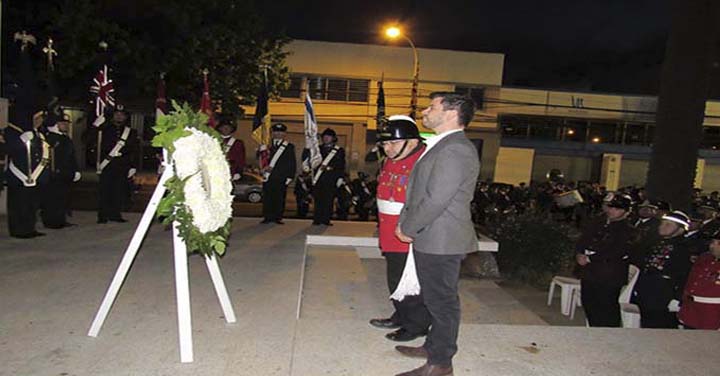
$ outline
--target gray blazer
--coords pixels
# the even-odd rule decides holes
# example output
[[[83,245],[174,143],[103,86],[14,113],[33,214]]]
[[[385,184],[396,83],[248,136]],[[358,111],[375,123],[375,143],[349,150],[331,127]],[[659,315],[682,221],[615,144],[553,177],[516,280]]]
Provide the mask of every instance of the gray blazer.
[[[399,224],[403,233],[414,239],[413,246],[416,251],[429,254],[450,255],[470,253],[477,250],[477,237],[471,217],[470,205],[473,198],[480,166],[477,150],[462,132],[457,132],[442,139],[423,156],[414,166],[408,183],[406,203],[400,215]]]

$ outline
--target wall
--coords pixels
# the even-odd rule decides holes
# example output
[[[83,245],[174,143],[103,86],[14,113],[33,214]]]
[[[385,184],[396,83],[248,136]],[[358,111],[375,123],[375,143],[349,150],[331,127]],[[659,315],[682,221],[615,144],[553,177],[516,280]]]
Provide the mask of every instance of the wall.
[[[591,158],[585,157],[575,157],[556,155],[539,155],[536,150],[533,166],[532,179],[535,181],[545,181],[547,173],[552,169],[561,169],[567,181],[593,180],[593,176],[599,173],[593,173],[594,168],[599,168],[599,161],[595,161]]]

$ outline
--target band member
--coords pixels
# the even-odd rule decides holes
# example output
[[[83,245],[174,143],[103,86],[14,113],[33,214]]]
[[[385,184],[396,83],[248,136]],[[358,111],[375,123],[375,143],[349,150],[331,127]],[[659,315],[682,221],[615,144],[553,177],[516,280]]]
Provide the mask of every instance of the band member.
[[[44,227],[57,229],[73,225],[66,221],[69,210],[70,190],[73,182],[79,181],[81,177],[76,160],[73,142],[67,134],[70,126],[70,119],[68,114],[61,112],[59,118],[54,114],[49,114],[45,124],[48,124],[46,138],[50,148],[49,177],[49,183],[43,188],[43,194],[41,216]]]
[[[288,142],[285,138],[287,133],[287,127],[281,123],[277,123],[272,126],[272,144],[270,147],[270,162],[263,172],[263,214],[264,220],[260,223],[267,223],[274,222],[278,224],[283,224],[282,219],[285,208],[286,196],[286,188],[292,181],[295,175],[296,169],[295,149],[293,144]]]
[[[379,224],[379,246],[386,261],[387,284],[391,294],[396,290],[407,260],[409,245],[400,241],[395,236],[395,229],[398,223],[400,212],[406,200],[406,189],[412,169],[425,148],[414,120],[407,116],[398,115],[390,117],[380,130],[378,136],[378,142],[388,158],[383,162],[378,179],[377,196]],[[430,323],[430,316],[419,295],[406,297],[401,301],[391,299],[395,310],[391,317],[370,320],[370,324],[376,327],[386,329],[398,328],[398,330],[387,334],[386,338],[396,341],[408,341],[427,334]]]
[[[237,129],[237,126],[234,118],[229,116],[219,116],[219,123],[216,128],[221,135],[223,140],[223,145],[230,168],[230,171],[233,181],[237,181],[241,179],[246,163],[245,147],[243,141],[233,137]]]
[[[576,245],[576,260],[580,268],[581,278],[582,302],[590,327],[621,327],[620,309],[618,300],[622,286],[627,283],[629,253],[633,236],[633,230],[627,219],[633,201],[629,196],[622,194],[614,194],[611,200],[604,203],[605,213],[604,217],[590,224],[583,232]]]
[[[49,177],[47,166],[50,156],[50,151],[44,135],[39,130],[43,120],[43,113],[38,113],[33,116],[31,129],[26,131],[16,125],[11,125],[6,129],[5,136],[7,147],[7,167],[6,178],[8,189],[7,203],[8,209],[8,226],[10,236],[18,238],[31,238],[44,235],[44,233],[36,231],[36,213],[40,206],[40,189],[47,184]]]
[[[297,214],[298,218],[306,218],[309,211],[309,206],[312,199],[310,194],[312,186],[312,175],[309,168],[303,167],[303,171],[298,175],[295,181],[294,192],[296,199]]]
[[[330,220],[333,212],[333,202],[335,198],[337,189],[337,181],[345,174],[345,152],[343,148],[337,145],[337,136],[334,130],[326,128],[321,135],[322,143],[320,149],[322,160],[321,164],[315,169],[313,177],[313,197],[315,202],[313,224],[331,226]]]
[[[355,198],[355,194],[352,189],[352,188],[348,182],[349,178],[347,174],[345,174],[337,180],[336,186],[337,186],[336,198],[337,203],[336,208],[336,217],[338,220],[347,221],[350,213],[350,208],[356,204]]]
[[[135,176],[136,172],[135,163],[138,141],[136,131],[131,128],[128,120],[129,115],[122,104],[118,104],[113,111],[112,118],[101,124],[98,130],[102,132],[101,143],[99,147],[100,155],[97,171],[99,178],[99,205],[97,223],[118,222],[127,222],[121,215],[121,210],[129,194],[129,188],[128,180]]]
[[[712,330],[720,330],[720,232],[716,232],[713,237],[709,246],[709,252],[703,254],[695,261],[686,284],[678,317],[685,328]]]
[[[358,178],[352,181],[352,189],[355,193],[355,211],[358,215],[358,219],[361,221],[368,221],[369,219],[370,209],[372,206],[373,193],[370,185],[368,182],[368,176],[364,171],[359,171],[357,174]]]
[[[634,291],[634,300],[640,308],[641,324],[642,328],[678,328],[677,314],[679,307],[679,302],[682,298],[683,290],[691,267],[690,254],[683,234],[688,230],[690,219],[683,211],[674,211],[671,213],[663,216],[658,230],[661,240],[650,248],[641,269]]]

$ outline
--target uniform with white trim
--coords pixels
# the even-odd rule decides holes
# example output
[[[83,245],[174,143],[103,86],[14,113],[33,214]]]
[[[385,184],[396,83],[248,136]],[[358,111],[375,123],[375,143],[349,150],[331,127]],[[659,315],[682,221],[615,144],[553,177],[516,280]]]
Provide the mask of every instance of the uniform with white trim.
[[[716,232],[709,246],[710,252],[703,254],[697,258],[692,268],[684,289],[680,311],[678,317],[679,321],[687,328],[711,330],[720,330],[720,232]]]
[[[121,210],[129,194],[129,187],[128,180],[136,173],[135,160],[138,143],[136,130],[132,129],[127,121],[128,114],[122,105],[117,105],[111,118],[100,125],[98,130],[103,132],[100,148],[100,162],[96,169],[99,176],[98,201],[98,210],[97,217],[98,223],[106,223],[107,221],[126,222],[121,215]],[[122,113],[125,118],[117,114]]]
[[[313,172],[313,196],[315,204],[313,222],[314,225],[331,225],[330,221],[333,211],[333,204],[336,194],[338,180],[344,175],[346,166],[345,157],[345,150],[336,144],[337,140],[336,132],[329,128],[324,130],[321,136],[323,139],[323,143],[320,148],[322,162]]]
[[[270,160],[269,165],[263,173],[263,223],[275,222],[281,224],[285,208],[287,187],[294,178],[296,171],[296,162],[295,149],[293,144],[284,139],[284,136],[287,131],[287,126],[281,123],[272,125],[273,139],[270,149]]]

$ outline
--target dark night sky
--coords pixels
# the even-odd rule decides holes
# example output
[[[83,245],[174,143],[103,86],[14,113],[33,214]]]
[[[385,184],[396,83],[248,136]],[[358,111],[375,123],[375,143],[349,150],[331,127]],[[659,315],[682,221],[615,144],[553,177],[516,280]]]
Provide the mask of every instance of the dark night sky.
[[[506,53],[505,85],[656,94],[659,80],[659,71],[670,21],[669,0],[592,0],[420,1],[367,1],[363,2],[321,1],[304,2],[291,0],[270,2],[259,6],[264,14],[293,38],[362,43],[386,43],[380,36],[381,26],[395,19],[404,25],[418,47],[497,52]]]

